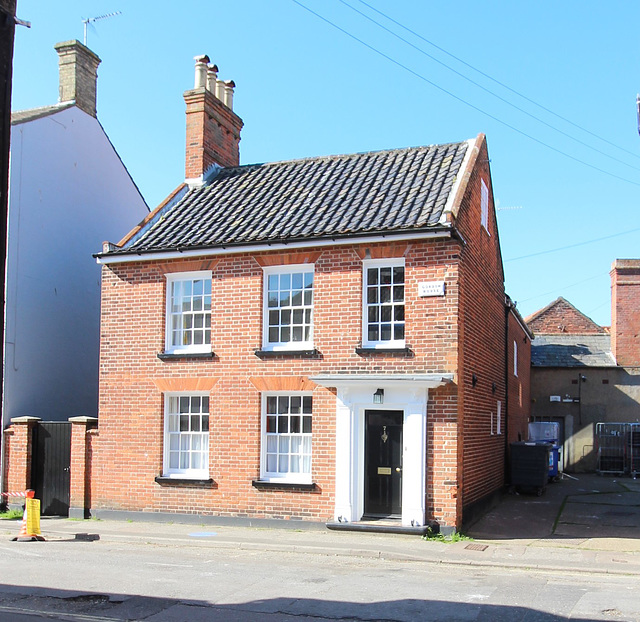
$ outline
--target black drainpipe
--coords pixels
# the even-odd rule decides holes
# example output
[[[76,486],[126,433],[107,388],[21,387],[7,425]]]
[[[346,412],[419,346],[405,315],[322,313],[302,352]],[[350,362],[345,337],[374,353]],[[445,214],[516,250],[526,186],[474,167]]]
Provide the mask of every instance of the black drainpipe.
[[[505,347],[504,351],[505,355],[505,361],[504,378],[505,382],[504,429],[505,438],[504,461],[505,483],[510,486],[509,453],[509,438],[508,433],[509,429],[508,425],[509,419],[509,367],[508,363],[509,353],[509,335],[508,331],[509,319],[509,315],[513,304],[509,298],[505,296]]]

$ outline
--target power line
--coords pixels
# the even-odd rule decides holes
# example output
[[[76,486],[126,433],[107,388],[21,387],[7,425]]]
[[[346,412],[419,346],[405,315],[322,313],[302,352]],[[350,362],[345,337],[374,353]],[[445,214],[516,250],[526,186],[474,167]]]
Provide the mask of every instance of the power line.
[[[619,180],[640,187],[640,183],[615,174],[588,163],[582,160],[548,144],[523,131],[474,105],[428,79],[424,76],[386,54],[375,47],[367,43],[323,16],[317,13],[302,3],[298,0],[291,0],[296,4],[302,8],[331,26],[377,54],[458,101],[464,104],[489,118],[519,134],[567,158],[606,175]]]
[[[612,160],[617,162],[639,172],[640,168],[630,164],[595,147],[579,139],[517,105],[445,63],[369,16],[351,5],[345,0],[337,0],[341,3],[395,37],[430,59],[487,93],[545,126],[589,149]],[[415,33],[394,20],[392,20],[404,29],[421,38],[420,36]],[[367,6],[371,7],[367,3],[363,2]]]
[[[605,143],[636,158],[640,159],[640,155],[618,145],[557,113],[516,90],[458,57],[441,47],[374,7],[363,0],[358,1],[385,18],[423,41],[486,78],[557,118],[592,136]]]
[[[570,249],[622,236],[640,231],[640,227],[626,231],[620,232],[606,236],[556,248],[537,252],[509,259],[504,260],[505,263],[521,260]]]
[[[585,283],[596,279],[600,278],[609,272],[601,273],[598,274],[568,285],[563,286],[559,288],[527,298],[528,299],[519,300],[518,303],[522,303],[526,302],[540,298],[544,296],[554,295],[558,293]]]

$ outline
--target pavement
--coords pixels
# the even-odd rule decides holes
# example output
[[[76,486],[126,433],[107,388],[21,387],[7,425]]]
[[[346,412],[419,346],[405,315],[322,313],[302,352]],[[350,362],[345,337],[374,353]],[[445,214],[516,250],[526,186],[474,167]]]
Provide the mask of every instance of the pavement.
[[[385,559],[442,564],[612,575],[640,575],[640,481],[629,478],[612,478],[587,474],[566,477],[550,485],[542,497],[506,493],[499,504],[469,528],[464,535],[469,538],[451,542],[428,540],[412,535],[333,531],[323,528],[290,528],[219,526],[203,520],[203,524],[172,522],[147,522],[143,520],[78,520],[42,517],[40,530],[47,541],[76,540],[131,544],[152,544],[169,547],[180,546],[249,550]],[[19,532],[20,521],[1,521],[0,540],[8,540]],[[47,546],[45,542],[20,544],[20,546]]]

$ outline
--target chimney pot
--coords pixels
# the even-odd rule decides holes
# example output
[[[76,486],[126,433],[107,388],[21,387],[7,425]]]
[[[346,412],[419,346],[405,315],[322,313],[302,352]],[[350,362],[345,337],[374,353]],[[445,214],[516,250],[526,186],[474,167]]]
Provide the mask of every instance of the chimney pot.
[[[232,80],[225,83],[225,92],[224,103],[229,109],[233,110],[233,97],[235,85],[235,82]]]
[[[195,56],[194,59],[196,61],[195,68],[195,77],[194,88],[197,89],[201,88],[206,87],[207,79],[208,68],[207,66],[210,61],[209,57],[206,55]]]
[[[217,65],[213,64],[209,64],[208,68],[207,77],[207,90],[211,92],[211,93],[215,95],[216,86],[218,69]]]
[[[217,79],[216,84],[215,96],[221,101],[224,102],[224,99],[225,85],[224,81],[220,79]]]

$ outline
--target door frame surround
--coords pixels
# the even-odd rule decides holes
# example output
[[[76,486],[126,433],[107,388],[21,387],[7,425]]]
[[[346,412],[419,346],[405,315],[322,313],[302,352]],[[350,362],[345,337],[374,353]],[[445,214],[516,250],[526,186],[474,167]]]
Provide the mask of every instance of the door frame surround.
[[[403,411],[402,488],[402,526],[423,526],[425,522],[427,419],[428,390],[452,381],[454,374],[361,375],[332,375],[310,377],[316,384],[337,389],[336,402],[336,469],[334,521],[353,522],[361,520],[364,513],[365,411],[378,410]],[[373,393],[378,389],[384,389],[384,404],[373,404]]]

